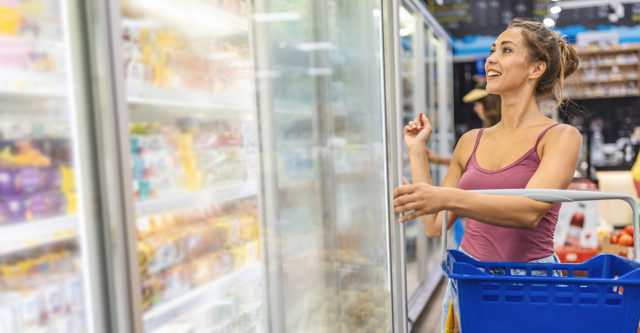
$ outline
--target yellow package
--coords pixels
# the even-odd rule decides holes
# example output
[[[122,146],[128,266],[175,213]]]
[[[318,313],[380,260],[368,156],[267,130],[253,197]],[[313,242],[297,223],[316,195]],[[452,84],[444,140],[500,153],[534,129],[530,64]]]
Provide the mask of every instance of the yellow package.
[[[76,186],[75,181],[74,172],[73,168],[67,167],[61,164],[60,169],[61,167],[62,183],[61,190],[66,192],[70,192],[75,190]]]
[[[142,275],[146,275],[148,270],[149,264],[154,254],[153,248],[144,242],[139,241],[137,245],[138,249],[139,268]]]
[[[77,194],[74,192],[64,191],[67,203],[67,213],[68,215],[75,214],[77,211]]]
[[[235,247],[232,251],[233,259],[233,269],[236,270],[240,268],[246,263],[247,259],[247,254],[246,249],[244,245],[240,245]]]
[[[214,222],[214,230],[215,238],[214,247],[219,248],[223,248],[229,246],[230,242],[231,235],[231,225],[227,222],[223,220],[218,220]]]
[[[18,33],[19,24],[20,20],[20,14],[17,10],[3,6],[0,6],[0,35],[16,36]]]

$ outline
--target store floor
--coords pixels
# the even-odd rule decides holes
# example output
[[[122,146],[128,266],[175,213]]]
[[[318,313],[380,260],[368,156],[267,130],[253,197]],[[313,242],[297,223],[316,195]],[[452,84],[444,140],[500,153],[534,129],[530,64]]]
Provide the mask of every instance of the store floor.
[[[432,296],[426,305],[420,317],[413,327],[412,333],[439,333],[441,330],[442,301],[446,288],[446,283],[449,279],[443,278],[434,291]]]

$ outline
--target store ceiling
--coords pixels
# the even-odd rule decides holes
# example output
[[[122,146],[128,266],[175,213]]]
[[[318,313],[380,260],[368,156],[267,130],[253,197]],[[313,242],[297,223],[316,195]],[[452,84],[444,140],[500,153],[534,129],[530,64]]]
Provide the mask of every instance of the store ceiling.
[[[443,0],[440,6],[437,0],[424,0],[436,18],[454,38],[460,39],[470,35],[497,36],[514,17],[524,17],[542,21],[546,18],[555,24],[559,28],[579,26],[585,29],[596,29],[601,25],[635,26],[640,24],[640,0],[611,0],[607,1],[597,0],[563,0],[559,1],[521,0]],[[551,7],[560,7],[555,9],[551,11]]]

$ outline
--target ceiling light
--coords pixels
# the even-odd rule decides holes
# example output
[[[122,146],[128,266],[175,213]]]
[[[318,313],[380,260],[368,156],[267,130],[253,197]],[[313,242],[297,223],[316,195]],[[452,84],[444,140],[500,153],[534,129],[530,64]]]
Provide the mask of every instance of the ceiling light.
[[[404,37],[408,36],[412,34],[412,29],[408,28],[401,28],[399,32],[400,36]]]
[[[549,13],[555,14],[559,14],[562,10],[562,8],[560,6],[556,5],[551,7],[550,7],[549,11],[551,12]]]
[[[547,27],[550,28],[554,27],[556,22],[555,21],[553,18],[548,17],[543,20],[543,24]]]

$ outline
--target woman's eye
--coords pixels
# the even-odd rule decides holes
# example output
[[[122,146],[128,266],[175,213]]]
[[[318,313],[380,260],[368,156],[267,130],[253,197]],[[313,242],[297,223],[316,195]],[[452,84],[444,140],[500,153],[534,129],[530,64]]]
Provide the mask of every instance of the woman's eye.
[[[503,51],[503,53],[510,53],[513,51],[509,48],[504,48]]]
[[[495,53],[495,49],[491,49],[489,53],[490,55],[494,53]]]

